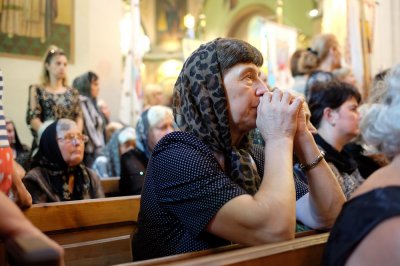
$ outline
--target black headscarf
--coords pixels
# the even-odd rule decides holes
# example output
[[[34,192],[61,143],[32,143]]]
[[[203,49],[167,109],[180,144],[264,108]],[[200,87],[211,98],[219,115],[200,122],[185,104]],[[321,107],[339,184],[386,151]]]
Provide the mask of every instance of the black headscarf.
[[[57,170],[65,169],[68,167],[66,163],[63,158],[61,151],[60,151],[57,139],[57,129],[56,131],[58,121],[55,121],[48,126],[44,131],[41,136],[39,145],[39,149],[37,153],[34,157],[34,162],[33,160],[32,168],[41,165],[41,161],[45,158],[48,162],[48,166],[51,166],[52,169]]]
[[[335,165],[335,167],[339,170],[340,174],[344,172],[350,175],[357,169],[357,163],[349,153],[343,149],[341,152],[338,151],[334,148],[328,143],[318,134],[317,133],[314,137],[314,138],[316,142],[325,152],[325,160]]]
[[[62,200],[76,200],[83,199],[89,192],[90,184],[90,180],[88,172],[83,162],[73,167],[69,167],[63,158],[57,139],[57,128],[58,120],[49,125],[44,131],[41,136],[39,145],[39,149],[33,159],[32,168],[40,167],[47,173],[42,175],[47,179],[47,181],[53,188]],[[74,186],[73,193],[69,193],[68,186],[69,179],[73,176],[74,178]]]

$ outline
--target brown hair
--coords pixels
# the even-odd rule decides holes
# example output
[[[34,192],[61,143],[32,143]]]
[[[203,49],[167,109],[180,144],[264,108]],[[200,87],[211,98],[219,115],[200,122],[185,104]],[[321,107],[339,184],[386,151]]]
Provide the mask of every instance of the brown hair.
[[[305,50],[301,49],[297,50],[296,50],[291,57],[290,62],[290,67],[291,73],[293,77],[304,75],[304,72],[300,71],[299,68],[299,61],[303,52],[305,52]]]
[[[261,67],[263,63],[263,59],[262,55],[259,50],[250,44],[244,41],[238,39],[228,38],[222,38],[217,40],[217,52],[218,60],[220,63],[221,70],[223,74],[238,63],[254,63],[256,66]]]

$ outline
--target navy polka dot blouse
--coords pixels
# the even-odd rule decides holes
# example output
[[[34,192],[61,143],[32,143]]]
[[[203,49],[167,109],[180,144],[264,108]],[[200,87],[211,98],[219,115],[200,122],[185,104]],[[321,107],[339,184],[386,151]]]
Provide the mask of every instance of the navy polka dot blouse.
[[[205,144],[192,134],[184,132],[173,132],[162,139],[157,145],[154,150],[148,166],[142,194],[138,228],[132,243],[132,253],[135,260],[142,260],[211,248],[229,244],[230,242],[210,234],[204,230],[208,223],[223,205],[233,198],[246,193],[225,174],[211,151]],[[260,145],[251,151],[256,164],[261,177],[263,175],[264,155],[263,149]],[[308,192],[307,185],[296,179],[296,193],[297,199]]]

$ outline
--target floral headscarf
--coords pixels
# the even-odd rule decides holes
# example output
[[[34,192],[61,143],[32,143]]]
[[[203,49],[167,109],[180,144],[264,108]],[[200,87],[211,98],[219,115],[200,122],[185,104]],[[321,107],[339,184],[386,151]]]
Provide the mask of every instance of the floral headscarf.
[[[211,150],[225,154],[226,162],[226,167],[225,171],[235,183],[239,185],[250,194],[255,194],[259,187],[261,181],[249,152],[249,142],[246,136],[238,147],[233,147],[231,143],[230,129],[228,115],[228,105],[223,82],[220,60],[217,50],[217,44],[220,39],[216,39],[199,47],[186,61],[175,85],[173,108],[176,123],[182,131],[190,132],[195,135],[207,144]],[[243,41],[236,40],[239,43]]]
[[[148,143],[148,136],[150,127],[149,122],[147,116],[149,109],[146,109],[141,115],[137,123],[136,128],[137,139],[136,140],[136,148],[143,152],[146,156],[149,159],[151,155],[151,151],[149,150]]]

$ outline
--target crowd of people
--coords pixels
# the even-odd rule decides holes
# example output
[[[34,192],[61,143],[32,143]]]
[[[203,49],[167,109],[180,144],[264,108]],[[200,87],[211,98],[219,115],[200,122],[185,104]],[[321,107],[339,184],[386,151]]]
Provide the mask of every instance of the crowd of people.
[[[132,241],[132,253],[135,261],[206,249],[231,244],[255,245],[293,239],[297,231],[313,229],[331,230],[323,261],[324,265],[356,265],[374,262],[398,264],[400,259],[395,255],[398,245],[391,235],[397,233],[400,211],[398,200],[399,181],[395,177],[400,159],[400,127],[396,123],[400,114],[400,64],[376,75],[368,99],[363,99],[350,67],[343,66],[339,44],[333,34],[321,34],[314,37],[308,49],[295,51],[291,59],[291,69],[295,82],[290,90],[270,89],[260,69],[264,60],[259,50],[245,41],[229,38],[218,38],[202,45],[188,57],[175,83],[172,106],[166,106],[160,86],[148,85],[146,105],[136,125],[125,125],[111,120],[105,104],[99,98],[99,76],[91,70],[74,79],[70,87],[67,81],[67,56],[61,49],[52,45],[45,54],[40,83],[30,86],[26,120],[34,138],[30,148],[21,143],[14,122],[7,119],[0,108],[0,198],[9,198],[22,208],[38,203],[88,199],[105,197],[100,180],[119,176],[120,195],[142,195],[137,231]],[[40,235],[39,231],[26,221],[8,199],[0,200],[0,207],[9,213],[10,221],[20,219],[21,233]],[[20,231],[3,226],[0,237],[7,238]],[[40,236],[61,254],[63,250],[45,237]],[[2,101],[3,79],[0,71],[0,96]]]

